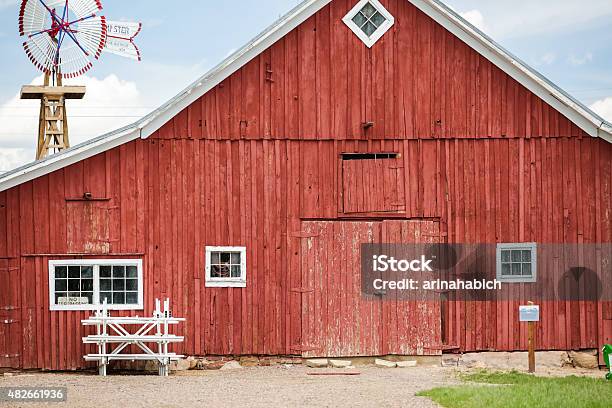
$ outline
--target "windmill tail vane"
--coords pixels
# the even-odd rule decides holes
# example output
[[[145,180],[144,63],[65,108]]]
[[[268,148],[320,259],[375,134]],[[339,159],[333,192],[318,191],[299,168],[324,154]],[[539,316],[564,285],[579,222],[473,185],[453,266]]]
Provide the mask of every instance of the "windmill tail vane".
[[[85,94],[85,87],[62,87],[62,78],[73,78],[83,75],[93,67],[93,60],[98,59],[105,52],[140,61],[140,52],[133,39],[140,33],[142,27],[141,23],[107,21],[106,17],[99,14],[103,8],[101,0],[22,0],[19,11],[18,24],[20,36],[24,37],[23,47],[27,56],[36,67],[44,73],[44,86],[23,86],[21,94],[21,99],[40,99],[41,103],[36,159],[42,159],[52,152],[59,152],[70,147],[67,122],[66,99],[82,99]]]
[[[133,39],[139,34],[142,28],[142,23],[126,22],[113,22],[109,21],[107,24],[107,36],[106,45],[103,51],[135,60],[140,61],[141,59],[140,52]]]

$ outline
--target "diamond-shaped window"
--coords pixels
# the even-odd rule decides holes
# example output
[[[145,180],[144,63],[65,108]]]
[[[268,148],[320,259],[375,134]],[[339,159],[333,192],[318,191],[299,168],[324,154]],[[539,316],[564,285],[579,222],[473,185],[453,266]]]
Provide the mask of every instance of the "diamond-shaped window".
[[[394,18],[382,5],[378,0],[360,0],[343,19],[346,25],[369,47],[372,47],[376,41],[382,37],[394,23]]]

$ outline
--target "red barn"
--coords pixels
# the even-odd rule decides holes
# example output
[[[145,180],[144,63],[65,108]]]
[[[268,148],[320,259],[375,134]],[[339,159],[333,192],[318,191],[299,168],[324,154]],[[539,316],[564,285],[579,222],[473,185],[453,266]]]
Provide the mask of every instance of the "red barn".
[[[437,0],[307,0],[155,112],[129,126],[0,176],[0,367],[70,369],[84,367],[81,320],[104,298],[126,314],[151,314],[155,298],[170,297],[174,315],[188,318],[180,330],[186,342],[175,351],[190,355],[295,355],[310,356],[437,355],[450,348],[466,351],[526,349],[526,328],[518,322],[518,302],[429,302],[425,304],[368,301],[360,295],[359,244],[368,241],[516,244],[612,242],[612,126],[531,69]],[[543,302],[537,334],[538,349],[560,350],[597,348],[612,337],[612,307],[606,302],[587,301]]]

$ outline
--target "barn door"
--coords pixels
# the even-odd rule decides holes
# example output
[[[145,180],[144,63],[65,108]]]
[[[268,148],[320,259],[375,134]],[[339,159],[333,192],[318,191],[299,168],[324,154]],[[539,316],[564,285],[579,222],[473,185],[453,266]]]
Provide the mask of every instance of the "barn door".
[[[366,298],[361,294],[361,270],[360,247],[362,243],[391,242],[436,242],[437,223],[416,221],[304,221],[302,225],[301,269],[303,286],[308,289],[302,295],[302,349],[304,357],[319,356],[331,357],[346,356],[370,356],[390,354],[420,355],[440,353],[440,302],[419,302],[394,299]]]
[[[377,242],[380,237],[381,225],[377,222],[358,222],[315,221],[302,223],[302,230],[312,235],[302,239],[301,265],[302,280],[310,290],[302,295],[302,335],[304,356],[340,356],[379,355],[382,349],[380,342],[381,306],[380,301],[362,301],[361,296],[360,265],[360,244]]]
[[[406,300],[399,298],[392,299],[386,298],[382,302],[384,329],[381,333],[385,347],[383,354],[418,355],[434,355],[441,354],[441,310],[439,297],[435,299],[428,295],[425,300]],[[393,221],[382,221],[382,237],[381,242],[386,243],[424,244],[440,242],[439,223],[430,221]],[[434,278],[423,273],[420,273],[421,279]]]
[[[20,368],[21,331],[20,312],[17,295],[18,291],[19,275],[18,261],[15,259],[0,258],[0,367],[16,368]]]

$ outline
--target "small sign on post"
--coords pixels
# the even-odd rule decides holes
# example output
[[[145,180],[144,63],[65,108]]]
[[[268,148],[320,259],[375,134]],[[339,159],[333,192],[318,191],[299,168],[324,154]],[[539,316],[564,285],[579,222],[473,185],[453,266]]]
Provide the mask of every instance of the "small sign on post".
[[[519,322],[528,322],[528,356],[529,372],[531,373],[535,372],[535,322],[538,322],[540,319],[540,313],[539,305],[535,305],[530,301],[527,305],[523,305],[519,306]]]

